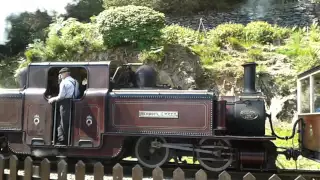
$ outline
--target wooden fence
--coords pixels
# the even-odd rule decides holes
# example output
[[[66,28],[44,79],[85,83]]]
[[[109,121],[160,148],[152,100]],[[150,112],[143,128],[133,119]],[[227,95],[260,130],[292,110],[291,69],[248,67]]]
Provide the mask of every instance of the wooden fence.
[[[51,164],[48,159],[43,159],[38,170],[37,170],[39,174],[37,175],[34,174],[34,169],[33,162],[32,158],[28,157],[24,160],[24,171],[23,180],[29,180],[33,179],[50,180]],[[9,168],[10,172],[7,176],[4,172],[5,168],[5,164],[6,159],[0,154],[0,180],[8,179],[13,180],[17,180],[22,178],[18,174],[18,168],[19,162],[18,158],[14,155],[10,157],[9,162]],[[62,159],[57,165],[57,180],[67,180],[68,164]],[[82,161],[78,161],[78,162],[75,166],[75,180],[85,180],[86,170],[86,165]],[[103,180],[104,174],[104,166],[99,162],[94,165],[94,169],[93,174],[94,180]],[[116,164],[112,170],[112,175],[114,180],[122,180],[124,176],[123,175],[123,168],[120,164]],[[143,180],[143,170],[138,164],[132,168],[132,180]],[[185,174],[183,170],[179,167],[173,171],[172,180],[185,180]],[[163,172],[161,168],[155,168],[152,172],[152,179],[157,180],[164,180]],[[195,180],[207,180],[207,175],[204,170],[200,169],[195,175]],[[231,180],[231,176],[225,171],[224,171],[218,175],[218,180]],[[247,174],[243,176],[243,180],[255,180],[256,178],[251,173],[247,173]],[[271,180],[282,180],[275,174],[268,179]],[[305,178],[300,175],[294,180],[305,180]]]

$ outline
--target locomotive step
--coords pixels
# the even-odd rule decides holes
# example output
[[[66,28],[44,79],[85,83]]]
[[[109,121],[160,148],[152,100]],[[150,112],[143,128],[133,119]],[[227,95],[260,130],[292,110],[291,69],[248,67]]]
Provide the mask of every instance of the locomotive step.
[[[67,145],[59,144],[55,144],[54,147],[61,148],[67,148]]]

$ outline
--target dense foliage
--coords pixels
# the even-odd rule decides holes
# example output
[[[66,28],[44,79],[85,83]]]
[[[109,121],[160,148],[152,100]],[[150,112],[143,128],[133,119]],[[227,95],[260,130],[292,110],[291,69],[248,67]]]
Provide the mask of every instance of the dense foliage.
[[[78,57],[78,55],[82,55],[86,53],[99,51],[103,49],[103,42],[101,34],[99,33],[96,25],[91,23],[82,23],[73,18],[70,18],[64,21],[63,19],[58,19],[52,24],[50,26],[48,34],[46,41],[36,41],[32,44],[29,45],[28,49],[25,53],[28,62],[35,61],[73,61],[74,57]]]
[[[151,44],[159,39],[161,35],[160,31],[165,25],[165,18],[164,14],[155,11],[149,8],[141,6],[136,6],[131,5],[127,6],[119,7],[115,8],[111,8],[100,13],[96,20],[100,31],[102,33],[105,45],[109,47],[114,47],[126,44],[138,44],[139,47],[145,47]]]
[[[88,22],[90,21],[90,17],[98,15],[98,14],[104,10],[103,5],[103,0],[73,0],[73,3],[69,3],[65,8],[67,12],[67,13],[65,16],[65,17],[70,18],[70,17],[75,18],[79,21],[84,22]]]
[[[51,22],[51,17],[48,15],[46,11],[42,12],[38,10],[37,12],[31,13],[24,12],[24,13],[17,15],[10,15],[7,19],[7,21],[11,22],[9,24],[11,28],[6,30],[8,34],[8,41],[6,44],[6,51],[1,51],[6,55],[15,55],[24,50],[28,44],[33,42],[34,39],[39,39],[43,40],[46,36],[46,29],[52,21]]]
[[[104,0],[104,6],[107,8],[114,6],[125,6],[129,5],[144,6],[154,9],[154,10],[162,12],[168,14],[181,14],[186,15],[199,12],[201,11],[212,10],[220,10],[224,9],[224,10],[233,8],[235,6],[239,3],[241,2],[245,2],[245,0],[215,0],[214,2],[211,0],[157,0]]]

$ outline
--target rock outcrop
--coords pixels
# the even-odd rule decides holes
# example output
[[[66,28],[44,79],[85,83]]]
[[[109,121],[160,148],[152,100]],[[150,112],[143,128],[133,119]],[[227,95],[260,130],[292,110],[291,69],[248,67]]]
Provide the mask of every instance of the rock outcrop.
[[[173,45],[165,49],[162,56],[158,56],[158,59],[153,59],[149,61],[145,59],[149,64],[155,68],[158,74],[158,84],[167,84],[173,87],[180,87],[183,89],[188,89],[191,87],[195,86],[200,89],[209,89],[216,88],[219,92],[220,95],[234,95],[242,91],[243,81],[241,77],[237,77],[231,76],[226,73],[221,75],[215,73],[215,69],[206,69],[201,65],[199,57],[187,48],[181,46]],[[273,120],[290,121],[297,117],[296,106],[296,72],[293,68],[287,56],[279,54],[273,53],[265,55],[265,60],[257,62],[260,65],[264,65],[267,69],[263,72],[257,72],[256,85],[256,89],[263,92],[266,97],[266,101],[267,111],[271,112]],[[87,60],[96,61],[117,60],[126,63],[141,62],[140,60],[141,52],[129,50],[125,48],[120,48],[100,53],[87,54]],[[241,66],[242,62],[239,62],[233,65],[243,70]]]

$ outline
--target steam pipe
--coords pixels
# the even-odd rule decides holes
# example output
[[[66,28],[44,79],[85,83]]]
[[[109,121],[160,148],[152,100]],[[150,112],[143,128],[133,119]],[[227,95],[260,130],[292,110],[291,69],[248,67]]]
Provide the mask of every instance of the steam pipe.
[[[244,68],[244,89],[243,93],[246,94],[252,94],[257,93],[255,88],[256,70],[256,65],[258,65],[254,62],[249,62],[251,63],[246,63],[242,65]]]

